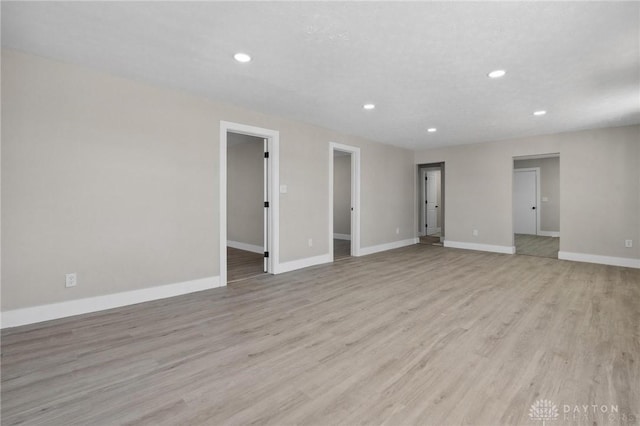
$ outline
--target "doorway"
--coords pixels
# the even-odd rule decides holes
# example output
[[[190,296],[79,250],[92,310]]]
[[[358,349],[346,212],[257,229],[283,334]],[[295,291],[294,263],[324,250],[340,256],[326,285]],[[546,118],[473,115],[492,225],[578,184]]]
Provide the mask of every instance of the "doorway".
[[[432,164],[424,164],[418,166],[418,231],[421,243],[426,244],[431,244],[440,246],[444,240],[444,173],[444,163],[434,163]]]
[[[228,282],[241,280],[264,273],[275,273],[278,263],[278,254],[279,240],[278,229],[279,217],[278,213],[279,199],[277,190],[279,183],[278,174],[279,132],[235,123],[221,122],[220,147],[220,250],[219,254],[220,266],[220,284],[225,286]]]
[[[268,165],[263,153],[268,152],[267,140],[259,137],[231,132],[227,132],[227,281],[232,282],[242,280],[267,272],[267,258],[264,254],[268,245],[268,210],[264,201],[268,199]]]
[[[329,253],[331,261],[345,259],[352,256],[358,256],[360,248],[360,149],[356,147],[329,142]]]
[[[558,154],[545,154],[522,157],[515,157],[513,163],[513,221],[514,243],[517,254],[554,258],[558,257],[560,232],[559,225],[559,165],[560,159]]]
[[[334,165],[333,182],[333,240],[334,260],[338,260],[351,256],[351,157],[351,153],[334,149],[333,156]]]

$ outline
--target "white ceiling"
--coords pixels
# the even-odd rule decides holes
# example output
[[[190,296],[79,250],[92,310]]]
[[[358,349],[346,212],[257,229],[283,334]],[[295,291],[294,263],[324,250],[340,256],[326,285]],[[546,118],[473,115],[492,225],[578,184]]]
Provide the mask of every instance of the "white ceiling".
[[[640,2],[261,2],[2,2],[2,46],[96,68],[118,75],[185,90],[214,99],[319,125],[386,143],[412,148],[472,143],[589,128],[640,124]],[[239,64],[231,58],[238,50],[252,54],[253,62]],[[492,81],[485,75],[493,69],[507,69],[506,77]],[[374,111],[364,111],[361,106],[368,101],[377,104]],[[534,118],[532,111],[546,109],[548,115]],[[437,133],[426,133],[428,127],[437,127]]]

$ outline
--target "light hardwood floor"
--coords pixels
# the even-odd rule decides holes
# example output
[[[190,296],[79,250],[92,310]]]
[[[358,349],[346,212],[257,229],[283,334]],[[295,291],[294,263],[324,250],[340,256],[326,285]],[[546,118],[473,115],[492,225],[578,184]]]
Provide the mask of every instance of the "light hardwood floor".
[[[263,254],[255,253],[243,250],[227,247],[227,281],[232,282],[241,280],[256,276],[264,273],[264,258]]]
[[[533,235],[519,234],[515,234],[514,238],[517,254],[551,258],[558,259],[559,243],[559,238]]]
[[[334,260],[340,260],[351,256],[351,241],[347,240],[333,239],[334,249]]]
[[[640,413],[640,270],[525,256],[504,255],[418,245],[275,276],[266,274],[218,289],[123,308],[7,330],[2,333],[2,424],[91,425],[140,424],[241,424],[538,425],[527,416],[532,402],[546,398],[558,405],[560,418],[546,425],[637,424]],[[562,405],[617,405],[619,422],[602,422],[597,412],[567,423]],[[622,423],[622,415],[633,416],[635,423]]]

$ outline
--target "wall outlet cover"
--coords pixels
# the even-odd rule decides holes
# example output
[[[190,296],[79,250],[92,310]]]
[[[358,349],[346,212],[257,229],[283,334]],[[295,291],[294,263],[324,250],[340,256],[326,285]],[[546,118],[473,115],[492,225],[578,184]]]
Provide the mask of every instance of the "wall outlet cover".
[[[75,273],[67,273],[69,274],[65,274],[65,287],[75,287],[77,284],[77,274]]]

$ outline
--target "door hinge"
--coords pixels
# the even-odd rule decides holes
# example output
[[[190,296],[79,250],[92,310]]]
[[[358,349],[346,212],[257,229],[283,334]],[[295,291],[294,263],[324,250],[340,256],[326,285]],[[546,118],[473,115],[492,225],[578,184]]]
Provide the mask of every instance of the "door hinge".
[[[269,252],[267,251],[264,252],[264,257],[267,258],[269,257]]]
[[[264,154],[264,158],[269,158],[269,152],[265,152]]]
[[[267,208],[269,207],[269,202],[267,201],[264,202],[264,207]]]

